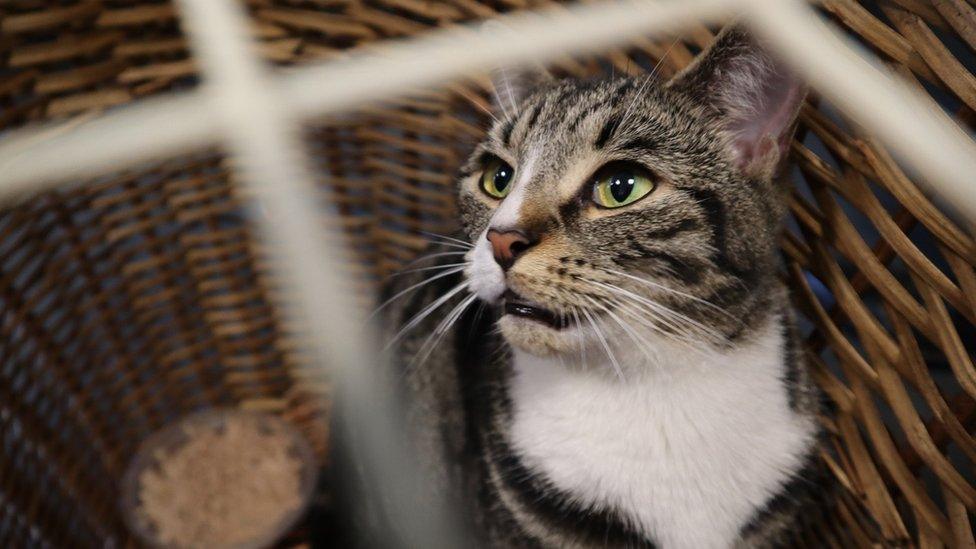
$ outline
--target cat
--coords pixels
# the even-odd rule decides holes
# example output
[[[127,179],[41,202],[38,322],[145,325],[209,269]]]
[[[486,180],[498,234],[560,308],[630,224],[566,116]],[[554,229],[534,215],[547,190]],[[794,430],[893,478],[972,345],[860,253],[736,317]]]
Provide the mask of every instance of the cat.
[[[656,547],[668,549],[780,546],[816,510],[824,481],[818,457],[820,396],[803,364],[787,291],[779,279],[780,259],[777,244],[789,189],[780,181],[805,91],[803,84],[740,26],[732,24],[683,71],[665,83],[652,76],[554,80],[534,71],[500,75],[497,84],[498,119],[458,173],[458,201],[462,229],[457,238],[442,237],[426,258],[433,263],[398,276],[386,290],[385,333],[399,367],[407,413],[431,488],[452,497],[485,547]]]

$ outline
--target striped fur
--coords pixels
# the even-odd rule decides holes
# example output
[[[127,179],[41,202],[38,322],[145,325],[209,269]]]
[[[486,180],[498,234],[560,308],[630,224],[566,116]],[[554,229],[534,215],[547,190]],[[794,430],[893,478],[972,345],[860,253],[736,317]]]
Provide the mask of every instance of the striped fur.
[[[385,318],[390,338],[412,322],[412,329],[396,343],[396,354],[402,361],[409,414],[434,489],[456,498],[484,545],[495,547],[770,547],[779,545],[817,499],[817,394],[801,361],[786,292],[778,279],[778,240],[786,190],[777,183],[803,89],[741,30],[732,27],[687,71],[664,85],[651,77],[537,82],[524,97],[507,88],[508,116],[497,122],[460,171],[459,202],[464,240],[471,243],[464,265],[394,302]],[[592,204],[592,174],[612,160],[638,163],[652,174],[657,188],[644,199],[613,211]],[[534,243],[506,271],[493,261],[487,230],[522,230]],[[563,330],[504,312],[497,306],[506,290],[574,321]],[[515,168],[512,192],[502,201],[479,189],[481,174],[494,157]],[[431,270],[396,278],[390,296],[428,279]],[[438,260],[446,273],[459,257],[443,255]],[[481,306],[466,307],[466,291],[476,295]],[[449,242],[431,253],[459,252]],[[414,321],[440,299],[436,312]],[[732,488],[709,496],[717,485]]]

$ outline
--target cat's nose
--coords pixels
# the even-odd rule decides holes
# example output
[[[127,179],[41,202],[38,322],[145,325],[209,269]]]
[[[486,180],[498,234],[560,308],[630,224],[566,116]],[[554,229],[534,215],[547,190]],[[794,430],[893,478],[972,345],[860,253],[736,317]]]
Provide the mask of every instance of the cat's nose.
[[[492,229],[487,232],[487,238],[491,244],[494,258],[504,271],[511,267],[514,263],[517,257],[533,246],[536,242],[531,239],[521,230],[509,230],[501,231]]]

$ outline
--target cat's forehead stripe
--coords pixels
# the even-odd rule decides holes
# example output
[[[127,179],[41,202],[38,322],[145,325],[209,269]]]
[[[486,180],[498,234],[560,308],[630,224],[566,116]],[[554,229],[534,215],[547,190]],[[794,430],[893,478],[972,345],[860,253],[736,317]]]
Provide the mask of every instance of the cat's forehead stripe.
[[[602,149],[613,136],[622,121],[618,115],[612,115],[605,123],[593,144],[595,148]]]
[[[525,134],[531,131],[534,127],[541,113],[544,108],[544,102],[540,101],[533,109],[531,114],[526,125]]]
[[[599,97],[589,105],[582,109],[576,117],[572,120],[568,126],[568,132],[575,132],[583,122],[591,116],[602,110],[612,109],[619,105],[623,98],[635,87],[635,81],[631,79],[626,79],[619,83],[609,97]]]
[[[493,141],[513,154],[518,156],[518,151],[534,144],[544,143],[555,149],[567,150],[578,146],[603,148],[619,133],[627,118],[626,124],[637,123],[654,113],[646,111],[647,105],[635,104],[634,90],[649,91],[655,80],[627,79],[581,83],[577,82],[565,82],[544,90],[528,98],[511,118],[498,123],[492,133]]]
[[[631,138],[615,147],[620,150],[627,150],[641,152],[651,152],[659,149],[660,143],[654,137],[646,135],[639,135],[639,136]]]

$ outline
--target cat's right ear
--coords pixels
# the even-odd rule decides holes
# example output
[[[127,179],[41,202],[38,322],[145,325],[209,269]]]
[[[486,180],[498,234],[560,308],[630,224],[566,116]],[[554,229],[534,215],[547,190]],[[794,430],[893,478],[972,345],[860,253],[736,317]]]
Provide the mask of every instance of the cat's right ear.
[[[738,168],[747,175],[755,177],[767,177],[780,171],[787,155],[797,116],[805,96],[806,88],[797,76],[763,45],[738,25],[732,25],[721,32],[713,44],[688,67],[671,81],[667,86],[681,91],[716,114],[724,131],[728,134]]]
[[[539,64],[530,62],[530,64],[514,67],[500,67],[491,72],[493,103],[494,110],[507,118],[517,112],[517,107],[523,100],[540,86],[552,80],[552,76]],[[489,20],[481,25],[480,33],[492,36],[494,40],[504,40],[513,33],[511,28],[497,21]]]

